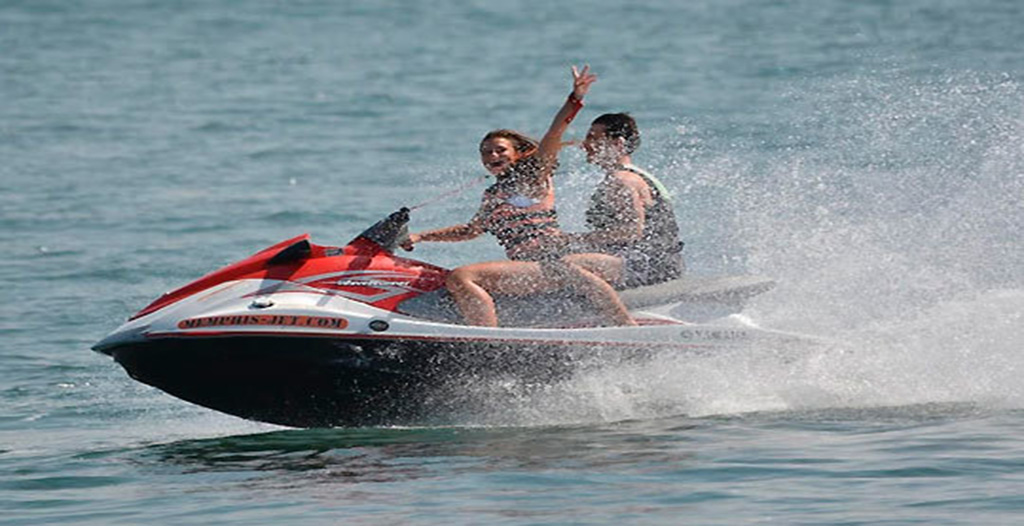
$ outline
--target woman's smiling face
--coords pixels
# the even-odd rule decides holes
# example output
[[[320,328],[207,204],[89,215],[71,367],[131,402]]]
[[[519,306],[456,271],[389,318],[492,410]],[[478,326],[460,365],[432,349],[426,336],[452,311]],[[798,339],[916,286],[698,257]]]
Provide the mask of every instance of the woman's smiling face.
[[[517,151],[514,143],[509,139],[501,137],[497,137],[484,140],[480,147],[480,151],[481,161],[487,171],[493,175],[498,175],[504,171],[521,157],[521,153]]]

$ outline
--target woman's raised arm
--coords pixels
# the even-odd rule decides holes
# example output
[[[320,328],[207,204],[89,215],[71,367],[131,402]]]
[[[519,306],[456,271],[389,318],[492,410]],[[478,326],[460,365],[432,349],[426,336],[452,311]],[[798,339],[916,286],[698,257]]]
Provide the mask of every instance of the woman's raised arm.
[[[583,99],[590,87],[597,79],[596,75],[589,72],[589,66],[585,65],[580,71],[576,66],[572,66],[573,88],[570,94],[554,118],[549,128],[541,140],[537,154],[545,166],[545,171],[549,172],[554,166],[559,151],[561,147],[562,137],[571,122],[583,105]]]

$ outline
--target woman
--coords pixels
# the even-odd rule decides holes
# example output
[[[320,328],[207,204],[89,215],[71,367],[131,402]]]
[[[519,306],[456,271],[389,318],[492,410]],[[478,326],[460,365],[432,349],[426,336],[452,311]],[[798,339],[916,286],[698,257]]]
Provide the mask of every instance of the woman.
[[[640,145],[640,136],[635,120],[626,113],[603,114],[594,120],[582,145],[589,163],[595,164],[605,170],[605,176],[592,196],[585,218],[592,231],[581,234],[570,234],[573,246],[578,253],[565,256],[562,260],[596,273],[620,289],[658,283],[679,277],[684,269],[681,253],[683,245],[679,240],[677,222],[665,188],[655,177],[632,164],[631,156]]]
[[[586,65],[580,72],[573,66],[573,90],[553,120],[547,132],[539,143],[522,134],[509,130],[498,130],[488,133],[480,143],[481,161],[487,171],[496,177],[497,182],[485,190],[480,208],[468,223],[410,235],[406,248],[423,241],[460,241],[474,238],[486,232],[493,234],[504,248],[510,261],[482,262],[456,268],[448,277],[446,285],[465,321],[471,325],[498,326],[498,320],[492,294],[525,295],[569,287],[588,297],[607,318],[620,325],[635,325],[613,288],[599,276],[570,262],[558,261],[566,246],[566,240],[557,223],[552,179],[563,134],[583,104],[583,98],[596,78]]]

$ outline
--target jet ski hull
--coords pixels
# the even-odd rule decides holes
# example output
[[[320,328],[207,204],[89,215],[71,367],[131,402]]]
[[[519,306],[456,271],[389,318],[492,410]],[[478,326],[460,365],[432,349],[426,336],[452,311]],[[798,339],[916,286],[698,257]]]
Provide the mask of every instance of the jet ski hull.
[[[603,348],[589,344],[485,341],[467,342],[438,339],[382,339],[260,336],[246,336],[162,338],[116,346],[102,351],[115,359],[134,379],[189,402],[243,418],[294,427],[380,426],[420,424],[449,421],[460,414],[468,401],[463,390],[468,383],[508,378],[524,384],[550,384],[592,366],[601,366],[649,357],[657,350],[650,348]],[[680,349],[692,353],[706,352],[707,346],[695,345]]]
[[[347,341],[343,343],[317,338],[244,337],[197,339],[171,338],[121,346],[107,351],[133,378],[184,400],[242,418],[295,427],[365,426],[394,425],[414,421],[424,413],[419,395],[426,387],[430,377],[415,374],[417,367],[392,360],[379,359],[380,342]]]

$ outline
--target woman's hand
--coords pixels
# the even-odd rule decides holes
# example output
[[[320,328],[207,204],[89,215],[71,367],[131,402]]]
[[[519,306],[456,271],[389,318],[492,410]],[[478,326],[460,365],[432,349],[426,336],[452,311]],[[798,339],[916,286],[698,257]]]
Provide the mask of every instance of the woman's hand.
[[[400,242],[400,247],[407,251],[412,251],[415,244],[421,242],[421,235],[417,233],[409,233],[405,239]]]
[[[573,84],[572,96],[578,101],[582,101],[589,89],[590,85],[594,83],[597,79],[596,75],[589,73],[589,65],[584,65],[582,70],[578,70],[576,66],[572,66]]]

